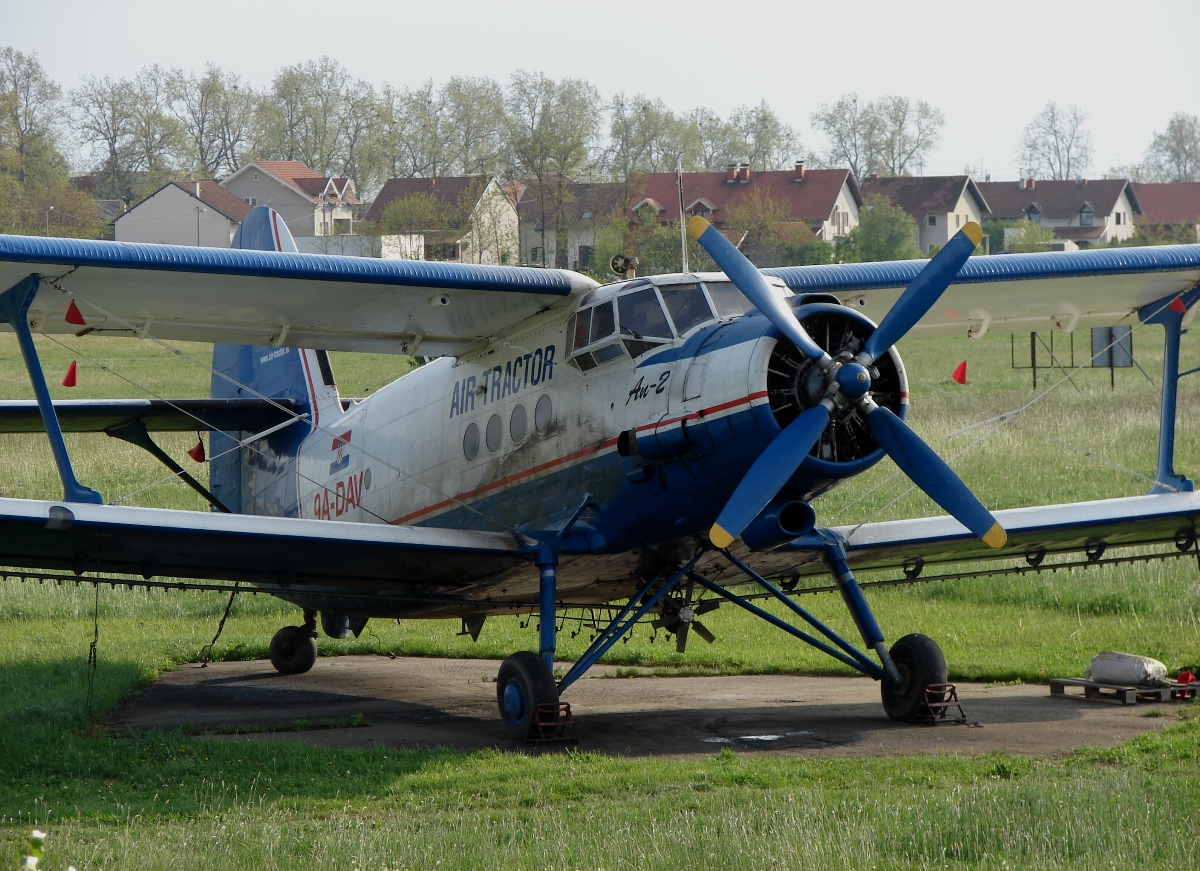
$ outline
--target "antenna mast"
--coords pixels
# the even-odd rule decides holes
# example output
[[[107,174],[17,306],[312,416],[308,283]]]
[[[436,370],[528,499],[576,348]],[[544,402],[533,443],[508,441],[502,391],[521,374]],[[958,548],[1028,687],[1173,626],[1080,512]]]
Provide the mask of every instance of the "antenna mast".
[[[687,235],[685,221],[683,186],[683,173],[682,169],[681,158],[677,158],[677,184],[679,211],[679,224],[681,237],[682,273],[689,273],[687,242]]]

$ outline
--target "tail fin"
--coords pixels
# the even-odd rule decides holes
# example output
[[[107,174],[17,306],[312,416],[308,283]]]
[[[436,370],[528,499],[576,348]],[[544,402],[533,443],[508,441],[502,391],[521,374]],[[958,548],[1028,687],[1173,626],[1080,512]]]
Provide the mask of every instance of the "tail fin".
[[[253,433],[213,432],[211,436],[210,487],[217,498],[234,513],[293,516],[297,511],[296,457],[301,442],[316,426],[341,414],[341,405],[326,351],[289,348],[281,346],[213,345],[212,398],[265,397],[298,401],[309,422],[298,422],[254,443],[239,447],[238,442]],[[286,225],[275,211],[262,205],[251,210],[241,224],[232,242],[232,248],[296,253],[296,245]]]

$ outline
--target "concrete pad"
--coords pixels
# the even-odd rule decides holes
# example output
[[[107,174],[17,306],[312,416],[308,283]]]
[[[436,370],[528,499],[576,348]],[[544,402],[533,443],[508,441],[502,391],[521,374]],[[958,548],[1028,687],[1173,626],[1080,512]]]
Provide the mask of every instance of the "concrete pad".
[[[1044,756],[1064,753],[1079,747],[1107,747],[1164,726],[1171,718],[1144,716],[1150,710],[1172,711],[1179,703],[1121,705],[1051,695],[1045,685],[993,686],[958,683],[959,697],[968,720],[979,726],[898,724],[888,719],[881,706],[878,683],[863,677],[758,676],[614,678],[615,668],[599,666],[564,693],[578,724],[578,745],[539,745],[546,749],[570,747],[624,756],[677,756],[712,754],[726,747],[740,751],[838,757],[993,752]],[[348,656],[320,658],[308,674],[279,676],[267,661],[213,663],[204,668],[190,664],[170,673],[115,710],[109,726],[117,734],[154,728],[187,728],[227,735],[238,729],[262,730],[234,735],[237,740],[298,741],[331,746],[443,746],[461,750],[532,748],[508,739],[499,720],[496,703],[497,661]],[[284,730],[299,721],[342,724],[356,715],[368,726]]]

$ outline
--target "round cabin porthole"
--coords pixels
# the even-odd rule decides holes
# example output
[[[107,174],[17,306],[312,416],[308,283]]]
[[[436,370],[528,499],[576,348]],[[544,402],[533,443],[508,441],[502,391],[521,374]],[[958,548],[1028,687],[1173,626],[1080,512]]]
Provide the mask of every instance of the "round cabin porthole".
[[[472,422],[467,427],[464,434],[463,443],[463,449],[465,458],[469,461],[473,461],[477,456],[479,452],[480,442],[480,436],[479,429],[476,423]]]
[[[499,414],[493,414],[486,425],[485,435],[485,439],[488,450],[494,453],[499,450],[501,443],[503,432],[503,424]]]
[[[528,416],[525,407],[522,403],[518,403],[513,409],[510,418],[510,434],[514,444],[519,444],[526,436],[528,424]]]
[[[534,414],[534,424],[538,433],[545,433],[550,425],[553,413],[552,401],[549,394],[543,394],[536,402]]]

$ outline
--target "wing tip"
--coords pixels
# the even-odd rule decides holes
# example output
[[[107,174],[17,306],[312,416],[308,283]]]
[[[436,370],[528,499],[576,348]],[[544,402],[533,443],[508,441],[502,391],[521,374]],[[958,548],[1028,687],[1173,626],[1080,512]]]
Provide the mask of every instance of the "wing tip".
[[[984,543],[993,548],[998,549],[1004,546],[1007,541],[1007,533],[997,521],[982,537]]]
[[[705,218],[699,215],[693,215],[688,221],[687,226],[688,232],[693,238],[698,240],[701,235],[707,230],[710,224]]]
[[[983,232],[981,227],[977,222],[969,221],[962,227],[961,232],[965,235],[978,247],[983,237]]]

